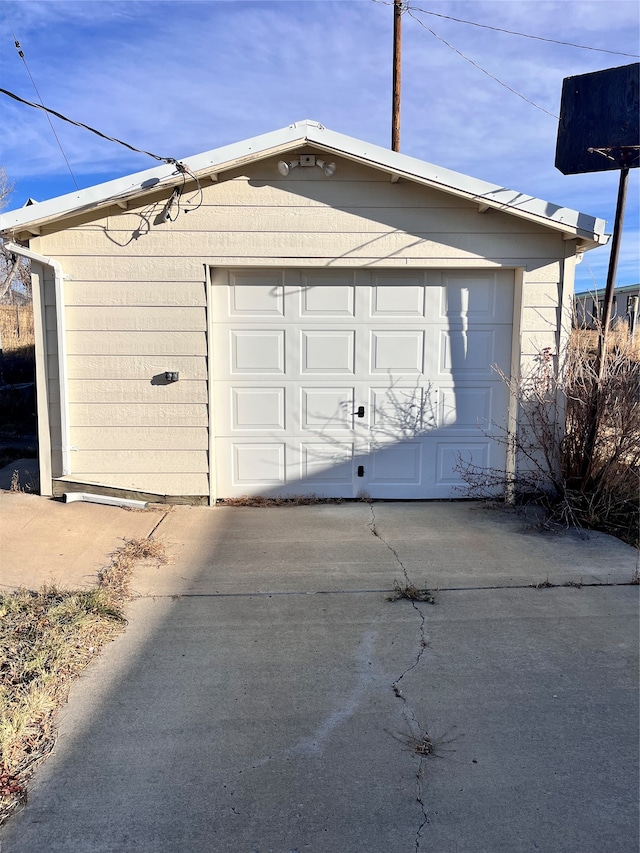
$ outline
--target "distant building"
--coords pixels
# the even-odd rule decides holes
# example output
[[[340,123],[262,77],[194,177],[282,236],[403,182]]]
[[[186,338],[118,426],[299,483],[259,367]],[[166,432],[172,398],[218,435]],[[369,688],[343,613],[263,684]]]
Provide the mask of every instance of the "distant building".
[[[638,322],[640,283],[616,287],[614,291],[611,318],[611,323],[614,328],[624,324],[628,326],[631,334],[635,332]],[[605,288],[574,295],[574,318],[573,323],[575,328],[592,329],[598,328],[603,313]]]

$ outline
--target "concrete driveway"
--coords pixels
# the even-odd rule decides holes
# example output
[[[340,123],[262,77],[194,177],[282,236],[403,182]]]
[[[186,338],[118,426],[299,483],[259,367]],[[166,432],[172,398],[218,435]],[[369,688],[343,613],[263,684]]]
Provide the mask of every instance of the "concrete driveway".
[[[615,539],[596,533],[551,535],[535,531],[522,515],[473,503],[355,503],[282,508],[177,508],[167,513],[135,513],[87,504],[63,505],[30,495],[0,495],[3,524],[3,583],[31,582],[38,564],[69,583],[83,582],[124,538],[150,534],[166,543],[172,562],[167,567],[139,566],[127,630],[80,679],[60,715],[60,735],[55,752],[37,771],[27,807],[1,832],[2,853],[305,853],[520,853],[638,853],[638,587],[628,585],[636,568],[636,552]],[[435,604],[386,600],[389,589],[407,580],[437,590]]]

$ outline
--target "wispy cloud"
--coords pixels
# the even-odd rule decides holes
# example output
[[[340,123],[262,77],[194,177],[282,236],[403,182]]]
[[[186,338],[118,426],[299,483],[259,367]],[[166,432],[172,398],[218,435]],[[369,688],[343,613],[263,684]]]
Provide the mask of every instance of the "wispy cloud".
[[[390,137],[392,15],[391,6],[364,0],[277,0],[189,2],[170,0],[104,0],[98,3],[51,0],[4,0],[0,14],[0,70],[3,86],[29,99],[35,98],[28,76],[12,45],[11,26],[23,46],[31,70],[46,104],[105,132],[164,156],[181,157],[281,127],[305,117],[320,120],[330,128],[386,146]],[[554,167],[557,122],[490,79],[435,38],[407,14],[403,18],[402,149],[409,154],[613,221],[617,176],[606,174],[564,177]],[[640,13],[634,0],[541,0],[535,3],[483,0],[410,0],[410,6],[501,27],[608,49],[637,52]],[[424,23],[483,68],[553,114],[558,111],[563,77],[630,63],[630,59],[519,38],[414,12]],[[0,161],[17,183],[16,203],[28,195],[43,198],[73,189],[63,159],[43,114],[5,99],[0,100]],[[152,161],[57,121],[55,127],[81,186],[153,165]],[[634,246],[625,238],[620,269],[633,276]],[[628,233],[637,232],[637,192],[629,191]],[[599,272],[606,267],[607,249],[589,254]],[[631,184],[637,188],[636,169]]]

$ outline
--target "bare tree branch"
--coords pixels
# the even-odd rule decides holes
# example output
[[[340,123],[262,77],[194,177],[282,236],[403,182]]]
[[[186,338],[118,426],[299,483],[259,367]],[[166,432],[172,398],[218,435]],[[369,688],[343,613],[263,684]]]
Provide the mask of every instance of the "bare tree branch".
[[[16,257],[6,249],[4,244],[0,239],[0,301],[5,301],[8,292],[13,289],[27,299],[31,299],[31,287],[30,264],[21,259]],[[14,189],[13,183],[7,177],[4,167],[0,167],[0,211],[7,206]]]

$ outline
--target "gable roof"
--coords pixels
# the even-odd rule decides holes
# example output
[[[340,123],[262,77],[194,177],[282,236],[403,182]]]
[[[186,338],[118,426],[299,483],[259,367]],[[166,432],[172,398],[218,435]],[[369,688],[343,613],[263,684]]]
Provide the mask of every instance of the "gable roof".
[[[578,240],[580,250],[607,243],[608,237],[604,232],[605,221],[528,195],[493,184],[329,130],[317,122],[305,120],[281,129],[190,157],[187,161],[189,170],[200,178],[215,175],[251,162],[282,154],[305,144],[388,173],[395,179],[401,178],[478,203],[484,209],[496,209],[546,226]],[[183,175],[173,163],[159,166],[5,213],[0,216],[0,232],[13,235],[22,231],[37,233],[39,227],[83,212],[140,197],[163,187],[169,188],[182,183]]]

